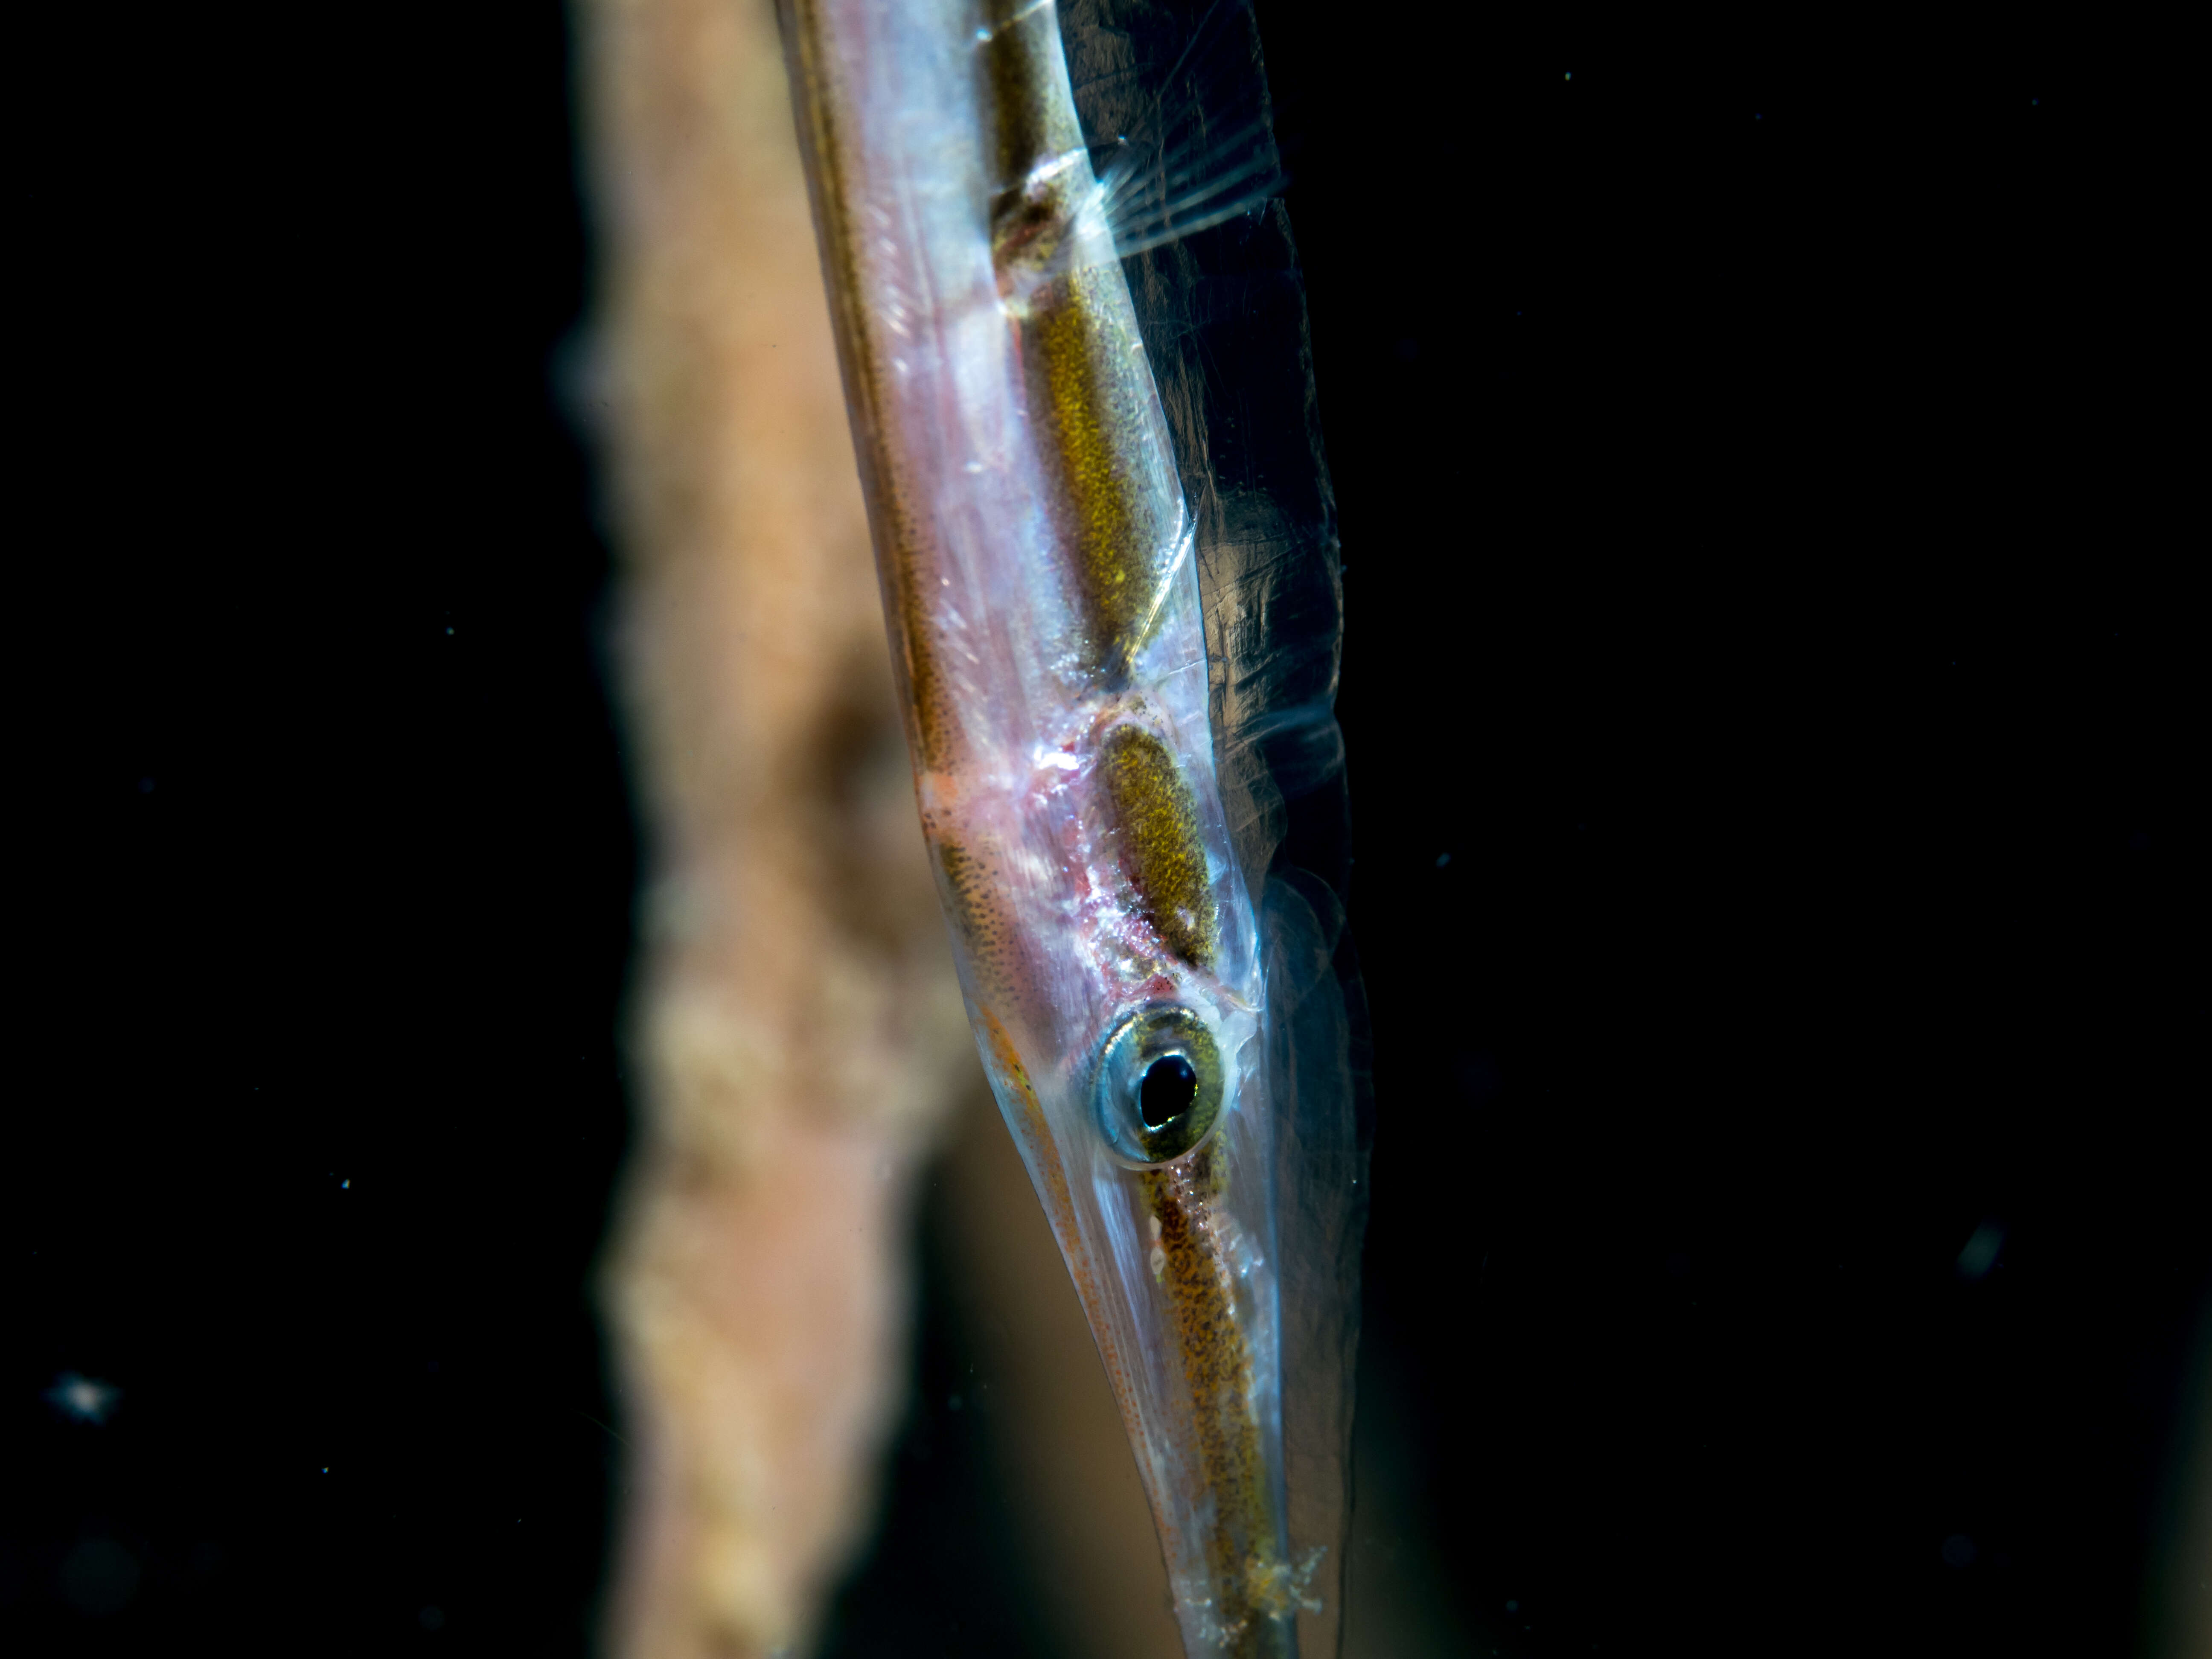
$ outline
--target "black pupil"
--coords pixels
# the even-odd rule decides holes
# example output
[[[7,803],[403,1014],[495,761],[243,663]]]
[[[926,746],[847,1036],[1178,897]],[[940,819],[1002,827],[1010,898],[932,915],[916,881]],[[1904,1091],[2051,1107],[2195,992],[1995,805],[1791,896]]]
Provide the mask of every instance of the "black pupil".
[[[1154,1061],[1145,1073],[1140,1089],[1139,1109],[1141,1118],[1146,1128],[1158,1130],[1188,1109],[1196,1091],[1196,1073],[1188,1060],[1180,1055],[1167,1055]]]

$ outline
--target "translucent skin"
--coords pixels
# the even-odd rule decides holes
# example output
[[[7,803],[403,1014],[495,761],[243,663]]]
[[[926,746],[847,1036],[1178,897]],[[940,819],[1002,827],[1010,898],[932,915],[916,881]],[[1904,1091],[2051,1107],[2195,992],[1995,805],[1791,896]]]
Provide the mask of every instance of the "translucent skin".
[[[1254,905],[1231,845],[1215,770],[1204,630],[1191,531],[1166,424],[1077,124],[1054,14],[1048,5],[1000,17],[948,0],[791,0],[785,32],[927,838],[982,1059],[1081,1297],[1152,1502],[1189,1654],[1288,1656],[1304,1583],[1285,1532],[1275,1202],[1277,1150],[1264,1051],[1267,980]],[[1147,1166],[1118,1153],[1101,1127],[1101,1053],[1125,1021],[1164,1007],[1199,1021],[1219,1058],[1218,1123],[1180,1158]]]

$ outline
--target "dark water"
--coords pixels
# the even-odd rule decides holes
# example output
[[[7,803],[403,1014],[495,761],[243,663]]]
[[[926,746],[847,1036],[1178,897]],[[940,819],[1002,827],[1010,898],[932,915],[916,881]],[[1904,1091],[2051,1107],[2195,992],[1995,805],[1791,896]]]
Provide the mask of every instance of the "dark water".
[[[1355,1563],[1354,1595],[1419,1599],[1435,1653],[2130,1652],[2146,1638],[2212,1237],[2186,1139],[2203,1091],[2183,1063],[2182,885],[2203,845],[2184,787],[2197,681],[2172,504],[2179,327],[2175,108],[2155,70],[2121,80],[2087,42],[2015,34],[2002,54],[1899,40],[1535,40],[1492,20],[1262,6],[1346,560],[1354,915],[1372,1004],[1378,1101],[1362,1456],[1409,1519]],[[557,11],[516,6],[452,18],[46,18],[21,41],[15,136],[17,1077],[5,1118],[0,1645],[40,1651],[582,1652],[596,1611],[621,1446],[584,1289],[627,1128],[612,1036],[634,872],[629,810],[592,644],[605,569],[580,457],[548,396],[547,361],[586,301]],[[904,1431],[883,1529],[836,1606],[839,1655],[1046,1652],[968,1427],[930,1406]],[[925,1255],[918,1400],[969,1364]],[[105,1423],[74,1422],[45,1396],[67,1372],[121,1388]]]

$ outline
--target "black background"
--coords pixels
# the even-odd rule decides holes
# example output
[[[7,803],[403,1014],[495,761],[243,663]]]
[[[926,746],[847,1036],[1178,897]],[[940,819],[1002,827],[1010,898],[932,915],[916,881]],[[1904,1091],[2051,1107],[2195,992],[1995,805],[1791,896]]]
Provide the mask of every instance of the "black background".
[[[2202,529],[2174,517],[2185,379],[2179,119],[2148,48],[2124,74],[2076,38],[1530,40],[1486,21],[1262,6],[1346,546],[1354,911],[1374,1012],[1379,1114],[1363,1381],[1376,1443],[1421,1472],[1406,1547],[1434,1582],[1440,1653],[2131,1652],[2142,1637],[2212,1250],[2188,1129],[2204,1107],[2181,1065],[2183,877],[2200,836],[2181,790],[2202,699],[2179,567]],[[620,1449],[586,1288],[628,1128],[614,1034],[629,943],[634,830],[598,652],[608,563],[549,367],[589,301],[558,10],[485,5],[453,17],[46,16],[17,37],[12,110],[16,1058],[0,1174],[8,1336],[0,1356],[0,1628],[11,1651],[582,1652],[593,1626]],[[837,1653],[1015,1652],[1036,1642],[1012,1571],[977,1565],[1006,1520],[959,1456],[917,1473],[914,1422],[874,1551],[837,1602]],[[66,1424],[42,1396],[64,1370],[122,1386],[109,1423]],[[927,1262],[919,1367],[958,1368]],[[2004,1243],[1978,1280],[1955,1265],[1984,1224]]]

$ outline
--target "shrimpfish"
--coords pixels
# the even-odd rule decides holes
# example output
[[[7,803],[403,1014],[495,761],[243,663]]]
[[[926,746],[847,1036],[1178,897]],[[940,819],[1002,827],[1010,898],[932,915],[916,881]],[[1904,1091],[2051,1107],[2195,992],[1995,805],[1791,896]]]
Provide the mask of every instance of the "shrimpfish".
[[[1121,1409],[1156,1520],[1188,1654],[1273,1659],[1338,1652],[1365,1137],[1346,992],[1357,992],[1341,929],[1343,751],[1334,718],[1341,574],[1314,407],[1304,314],[1251,15],[1228,0],[1198,19],[1158,4],[998,0],[784,0],[785,43],[926,836],[983,1066],[1058,1239]]]

